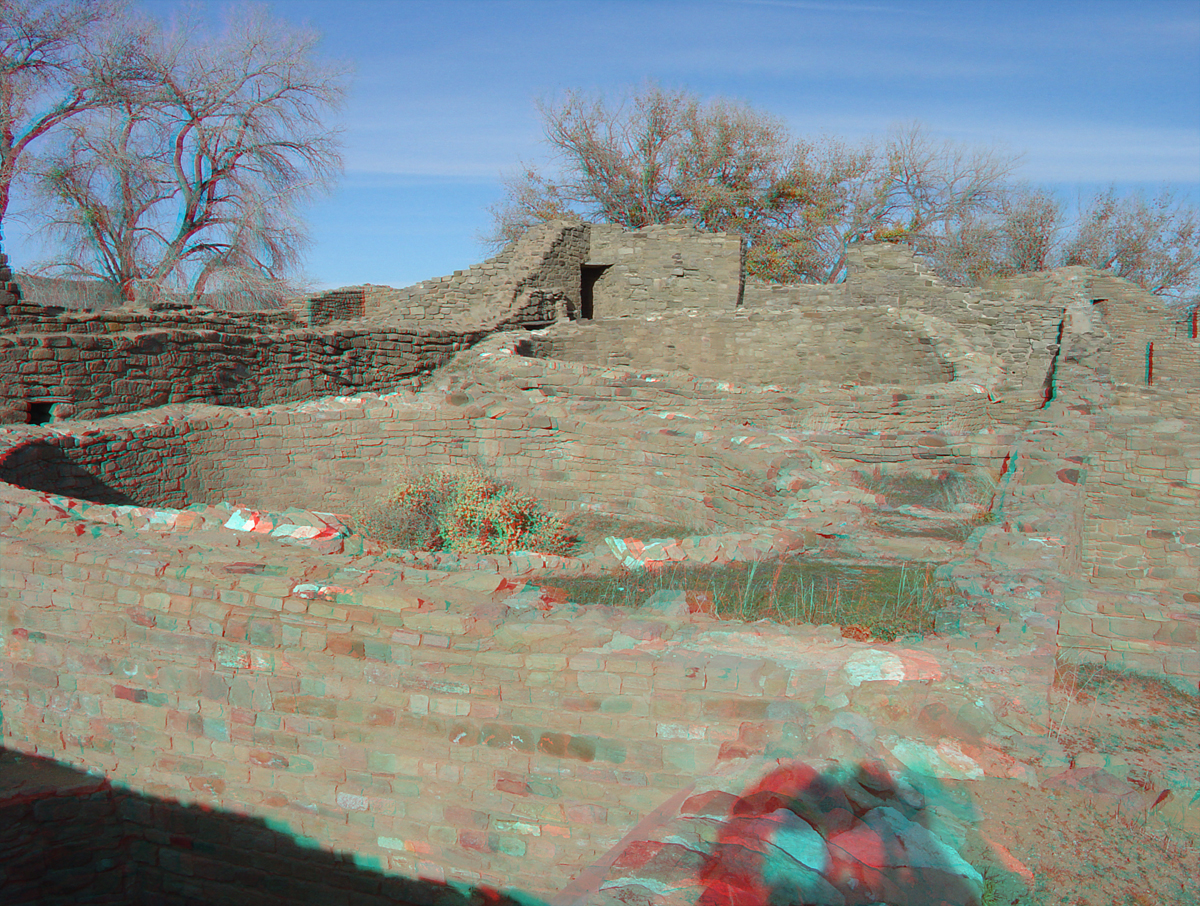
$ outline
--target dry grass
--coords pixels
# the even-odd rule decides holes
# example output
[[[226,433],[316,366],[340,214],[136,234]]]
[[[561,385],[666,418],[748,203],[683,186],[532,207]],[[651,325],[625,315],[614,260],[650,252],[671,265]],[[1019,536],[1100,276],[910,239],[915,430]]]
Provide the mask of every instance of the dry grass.
[[[762,619],[789,625],[809,624],[838,626],[862,636],[888,641],[904,636],[925,636],[934,630],[936,612],[950,603],[950,592],[934,581],[931,567],[842,567],[783,558],[771,561],[717,565],[669,565],[661,569],[633,571],[624,569],[605,577],[546,578],[544,585],[580,605],[640,607],[661,589],[685,591],[690,606],[725,620],[752,621]]]

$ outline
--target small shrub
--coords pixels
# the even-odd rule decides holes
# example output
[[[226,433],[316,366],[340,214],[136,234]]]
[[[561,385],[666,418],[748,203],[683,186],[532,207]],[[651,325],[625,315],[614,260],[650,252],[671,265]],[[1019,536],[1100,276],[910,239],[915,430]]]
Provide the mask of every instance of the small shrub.
[[[576,541],[562,520],[544,510],[534,497],[501,485],[478,470],[444,470],[404,479],[376,511],[355,520],[360,531],[392,547],[414,550],[445,550],[460,553],[491,554],[528,550],[556,554],[568,554]]]

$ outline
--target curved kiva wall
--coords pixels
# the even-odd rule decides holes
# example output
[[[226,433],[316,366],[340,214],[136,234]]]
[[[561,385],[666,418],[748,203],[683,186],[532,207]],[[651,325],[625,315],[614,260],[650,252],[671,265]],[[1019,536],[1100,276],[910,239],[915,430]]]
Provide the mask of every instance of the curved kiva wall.
[[[324,512],[343,512],[369,505],[405,472],[448,466],[481,466],[500,480],[513,483],[563,513],[589,507],[638,518],[690,522],[709,529],[737,529],[781,516],[784,508],[765,488],[765,478],[740,472],[734,450],[710,449],[697,461],[693,436],[631,425],[620,444],[587,442],[620,429],[613,423],[568,423],[527,403],[480,395],[478,400],[456,395],[437,404],[399,394],[346,406],[314,404],[231,413],[227,410],[162,418],[149,425],[98,422],[84,431],[49,431],[0,452],[0,481],[46,492],[106,503],[175,508],[227,500],[266,511],[297,507]]]
[[[968,349],[954,342],[956,331],[943,321],[941,335],[906,322],[898,312],[878,307],[857,309],[756,310],[722,314],[678,313],[647,317],[557,323],[536,346],[539,355],[593,365],[685,371],[700,377],[743,384],[776,384],[794,388],[809,385],[835,384],[916,386],[949,383],[956,378],[955,360],[966,366]],[[982,358],[973,376],[977,383],[995,385],[1003,372],[997,361],[986,376],[978,375],[986,366]]]
[[[197,539],[97,525],[81,537],[52,519],[37,533],[14,508],[21,496],[3,492],[0,541],[0,686],[5,691],[0,739],[6,747],[76,765],[147,797],[223,809],[260,820],[298,845],[351,855],[357,865],[394,874],[551,897],[596,865],[661,805],[711,788],[710,775],[732,766],[767,773],[780,758],[804,758],[838,709],[869,706],[881,693],[891,696],[887,732],[897,753],[926,758],[941,741],[926,736],[932,704],[974,726],[1033,732],[1026,717],[997,717],[1023,695],[1037,714],[1037,680],[1021,668],[993,679],[984,690],[963,689],[958,675],[929,655],[899,647],[881,653],[820,628],[804,634],[758,626],[749,638],[698,617],[670,618],[513,600],[514,584],[496,575],[445,576],[360,558],[322,557],[257,536]],[[138,847],[132,859],[151,889],[185,890],[197,902],[258,902],[276,864],[270,857],[236,871],[217,870],[236,835],[195,821],[185,825],[195,850],[176,858],[159,857],[164,847]],[[887,755],[898,776],[907,772],[902,760]],[[567,902],[596,902],[585,890]]]

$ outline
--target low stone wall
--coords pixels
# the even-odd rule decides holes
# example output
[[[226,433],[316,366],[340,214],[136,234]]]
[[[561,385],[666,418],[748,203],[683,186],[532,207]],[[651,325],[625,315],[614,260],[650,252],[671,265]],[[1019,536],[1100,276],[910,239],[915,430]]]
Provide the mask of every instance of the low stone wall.
[[[536,333],[523,344],[524,353],[488,363],[505,374],[505,386],[536,385],[545,395],[587,399],[649,400],[668,409],[689,403],[701,403],[712,418],[742,424],[770,424],[785,428],[852,433],[884,432],[906,434],[947,430],[963,433],[1027,423],[1043,404],[1043,394],[1000,393],[998,371],[986,357],[969,354],[950,359],[957,373],[953,383],[898,387],[806,386],[792,388],[758,384],[736,384],[675,372],[614,368],[601,371],[580,363],[534,357],[543,338]],[[912,322],[928,335],[929,323]]]
[[[0,305],[0,423],[95,417],[182,401],[203,401],[225,405],[258,406],[337,393],[380,390],[415,384],[454,353],[497,328],[548,323],[579,304],[579,263],[586,253],[587,229],[582,225],[557,223],[532,230],[505,255],[480,268],[492,277],[462,290],[455,278],[418,296],[429,304],[420,318],[408,318],[396,300],[382,299],[368,288],[350,288],[321,296],[294,310],[238,314],[173,305],[74,312],[11,300]]]
[[[891,729],[916,734],[936,670],[926,658],[901,651],[882,668],[872,652],[818,628],[803,642],[787,629],[756,626],[748,649],[727,630],[699,617],[668,618],[595,608],[508,606],[514,586],[502,577],[429,575],[380,562],[370,570],[256,540],[188,556],[176,540],[148,535],[131,549],[126,531],[96,524],[82,561],[73,530],[42,536],[39,544],[1,533],[0,683],[5,688],[3,743],[97,772],[146,796],[219,807],[254,816],[298,844],[353,854],[356,863],[407,876],[548,895],[617,845],[627,831],[706,772],[771,750],[797,752],[796,730],[816,707],[842,707],[875,676],[887,687],[910,673],[916,693]],[[170,879],[203,894],[219,879],[187,859],[160,865]],[[10,522],[22,494],[8,491],[0,516]]]
[[[742,312],[697,317],[697,313],[559,324],[539,344],[547,357],[595,365],[687,371],[701,377],[751,384],[779,384],[791,387],[824,383],[869,385],[892,384],[917,385],[947,383],[954,379],[954,366],[940,356],[933,340],[877,310],[809,310]],[[879,356],[880,349],[888,349],[887,357]]]
[[[707,528],[739,528],[782,516],[783,506],[765,487],[765,479],[738,470],[736,446],[709,450],[697,457],[692,436],[629,427],[625,444],[592,443],[612,433],[607,425],[563,421],[559,413],[516,401],[482,397],[477,401],[453,399],[436,410],[401,394],[333,407],[316,405],[238,413],[163,414],[146,427],[144,418],[97,421],[68,432],[45,430],[0,447],[0,480],[46,492],[110,503],[172,508],[225,500],[266,510],[299,507],[326,512],[342,512],[370,505],[405,473],[447,466],[480,466],[563,512],[593,507],[644,519],[691,522]]]
[[[0,335],[0,422],[32,421],[33,403],[54,404],[53,418],[93,418],[165,404],[196,401],[242,406],[258,406],[330,394],[395,388],[431,372],[458,351],[481,338],[487,331],[382,330],[364,326],[318,329],[280,329],[277,322],[263,323],[260,315],[246,322],[211,313],[156,319],[152,313],[107,312],[83,317],[63,317],[61,325],[39,320],[36,331]]]

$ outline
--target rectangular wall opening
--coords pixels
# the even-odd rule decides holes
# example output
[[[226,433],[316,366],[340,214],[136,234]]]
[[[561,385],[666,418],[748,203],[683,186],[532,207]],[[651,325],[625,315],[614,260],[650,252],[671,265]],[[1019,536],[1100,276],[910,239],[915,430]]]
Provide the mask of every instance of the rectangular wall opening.
[[[603,274],[611,265],[591,265],[585,264],[581,266],[580,297],[580,305],[579,318],[589,320],[594,319],[594,289],[597,282]]]
[[[27,423],[33,425],[44,425],[49,423],[52,417],[55,401],[30,401],[28,404],[28,410]]]

